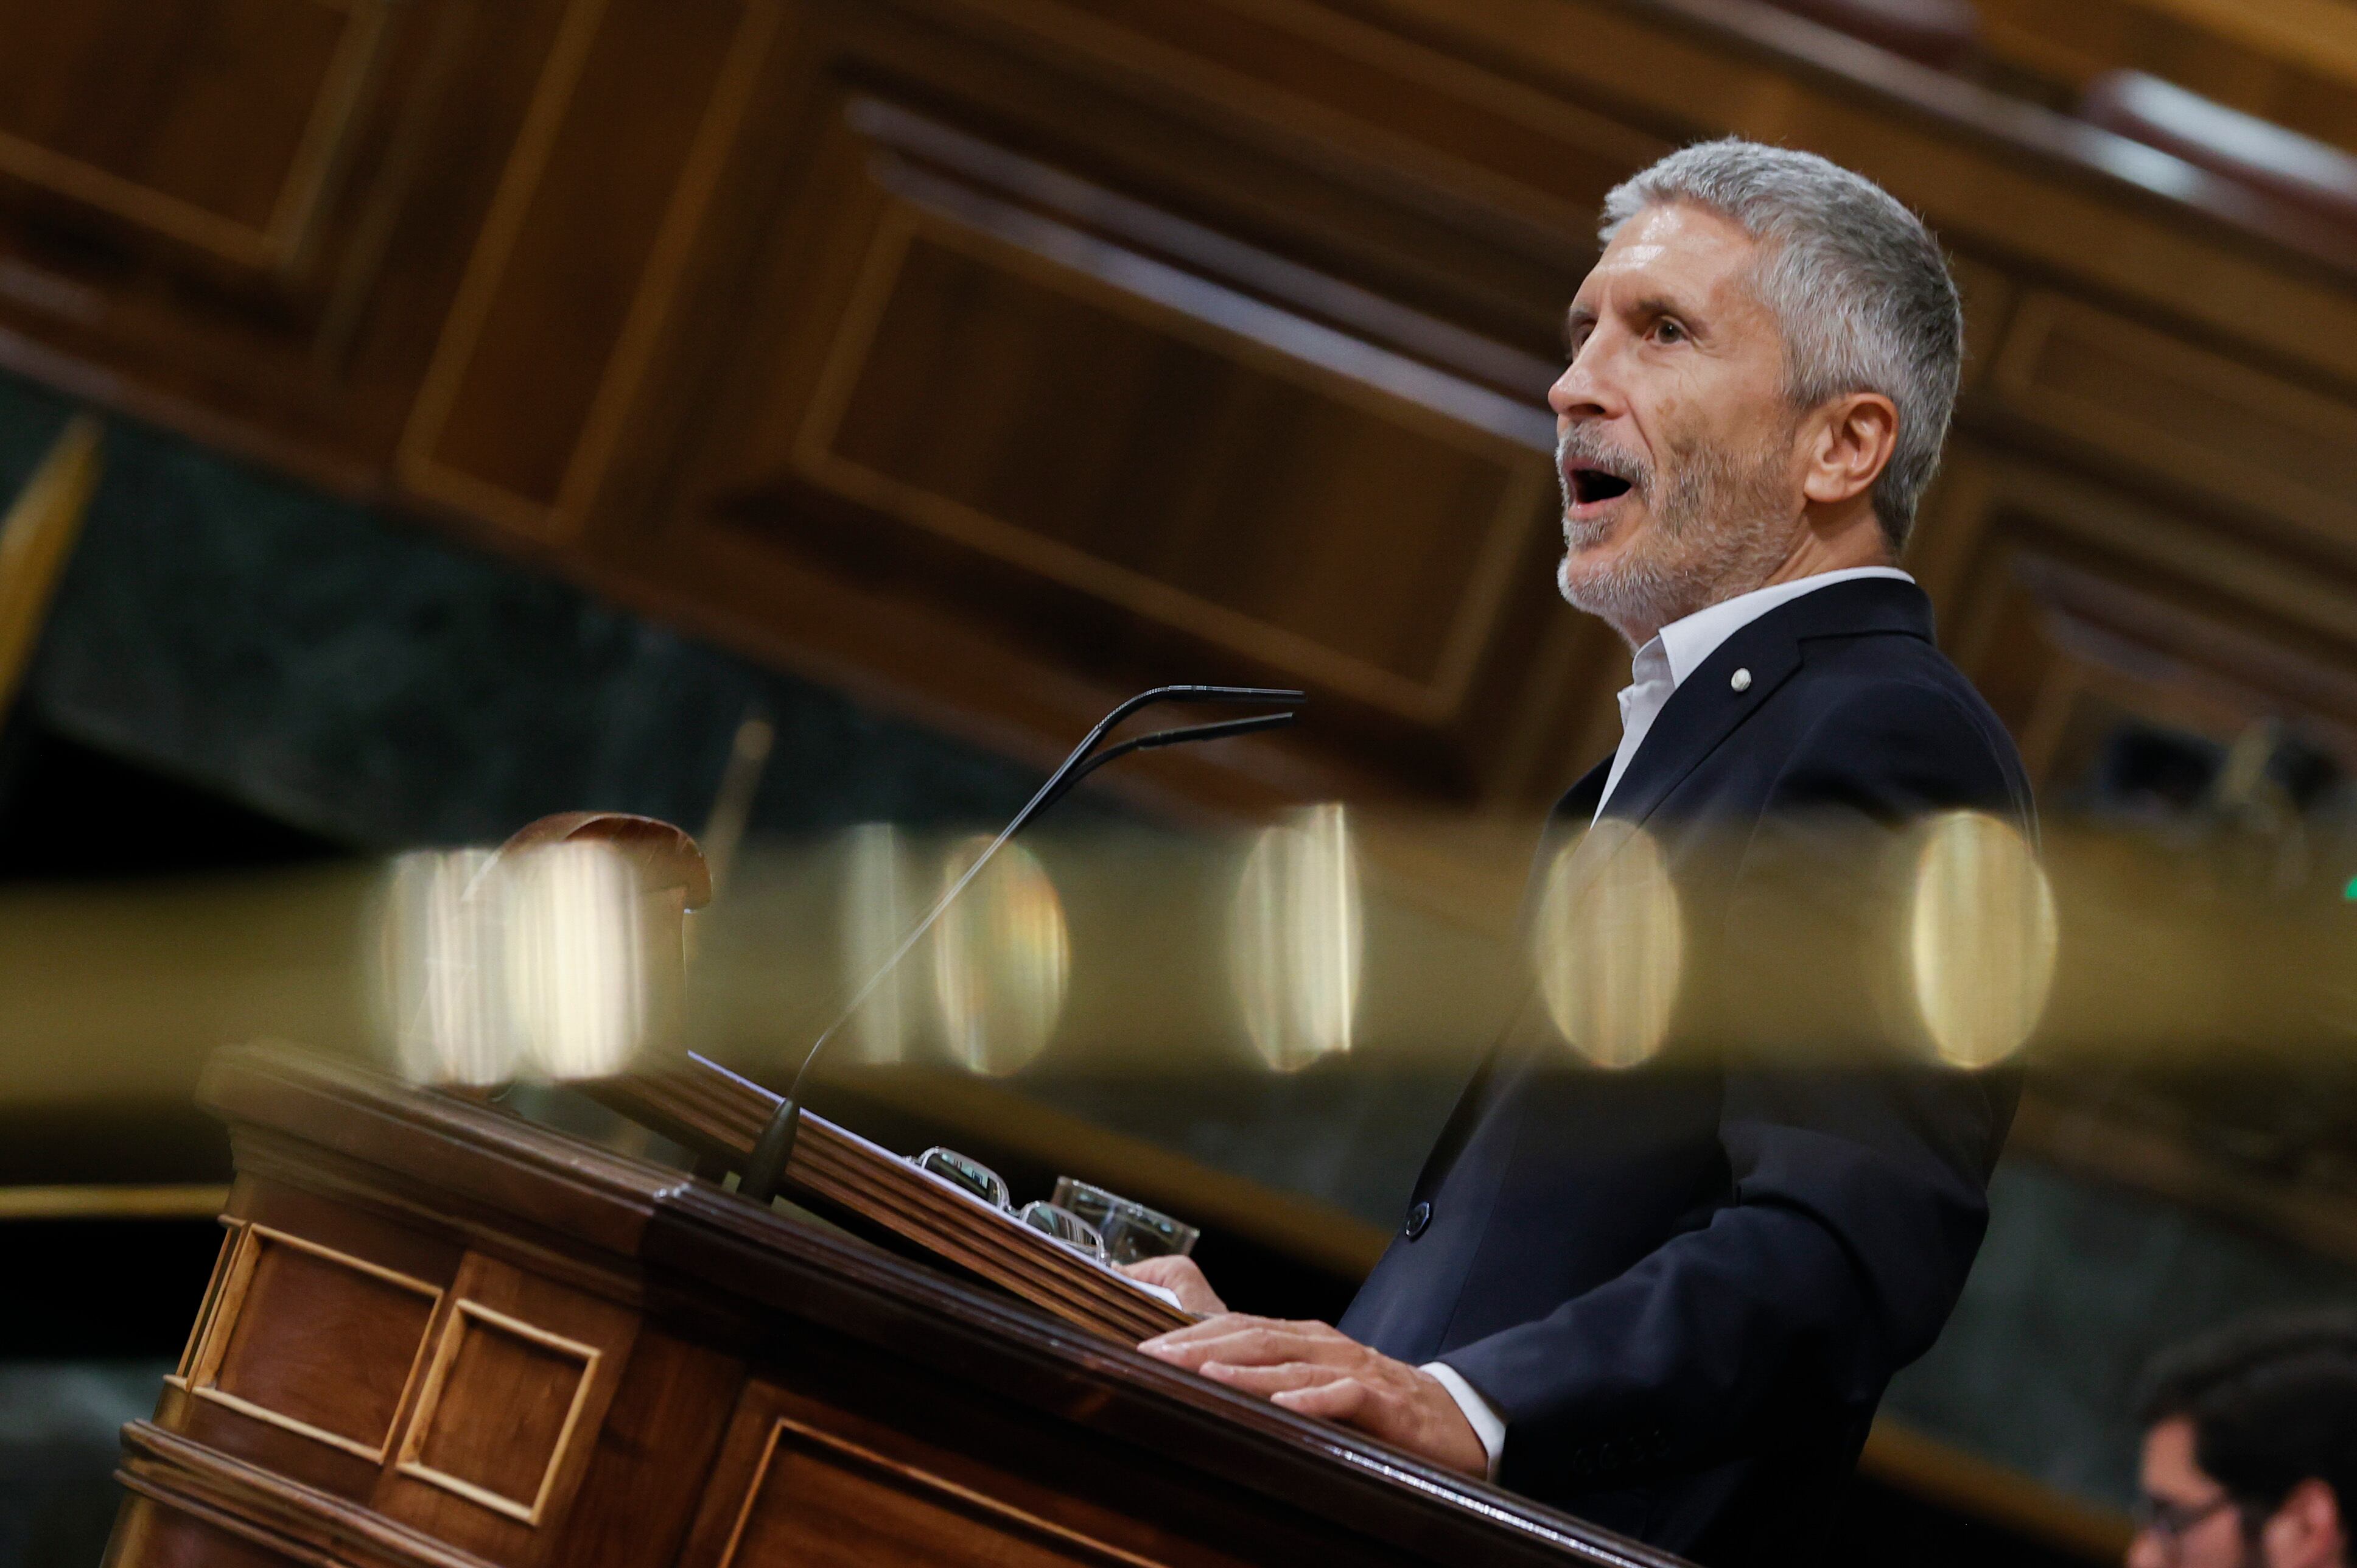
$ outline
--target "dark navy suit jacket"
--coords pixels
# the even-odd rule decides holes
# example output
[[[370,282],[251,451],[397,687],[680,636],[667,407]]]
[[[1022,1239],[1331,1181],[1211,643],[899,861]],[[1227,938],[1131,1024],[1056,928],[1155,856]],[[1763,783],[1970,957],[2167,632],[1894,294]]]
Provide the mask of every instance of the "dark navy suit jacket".
[[[1708,1564],[1807,1561],[1822,1541],[1888,1379],[1931,1346],[1954,1305],[1986,1228],[1986,1181],[2015,1109],[2018,1076],[1949,1069],[1904,1046],[1821,1057],[1743,1049],[1746,996],[1784,992],[1779,906],[1800,869],[1818,893],[1815,912],[1852,918],[1851,965],[1809,961],[1814,996],[1857,1002],[1835,1019],[1877,1018],[1868,957],[1893,948],[1892,908],[1864,870],[1924,816],[1956,808],[1984,809],[2034,834],[2030,797],[2014,746],[1986,703],[1932,643],[1930,603],[1912,584],[1889,577],[1835,583],[1777,607],[1733,634],[1674,692],[1614,792],[1604,816],[1640,825],[1664,853],[1686,923],[1689,983],[1664,1054],[1635,1070],[1582,1069],[1540,1009],[1527,1007],[1476,1074],[1421,1175],[1405,1223],[1340,1323],[1344,1332],[1410,1364],[1445,1360],[1505,1417],[1500,1484]],[[1601,765],[1564,798],[1550,836],[1577,837],[1604,789]],[[1826,867],[1856,868],[1855,898],[1824,898]],[[1733,1023],[1707,1046],[1684,1038],[1703,1016]]]

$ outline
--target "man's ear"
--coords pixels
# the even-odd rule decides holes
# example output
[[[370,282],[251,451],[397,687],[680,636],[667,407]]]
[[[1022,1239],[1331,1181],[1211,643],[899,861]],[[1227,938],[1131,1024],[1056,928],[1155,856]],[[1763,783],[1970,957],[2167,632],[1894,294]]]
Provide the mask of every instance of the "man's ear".
[[[2298,1482],[2262,1529],[2266,1563],[2284,1568],[2343,1568],[2347,1562],[2348,1538],[2333,1490],[2323,1480],[2312,1477]]]
[[[1891,399],[1876,392],[1856,392],[1832,400],[1816,410],[1808,425],[1803,492],[1811,502],[1823,506],[1836,506],[1869,490],[1894,452],[1899,415]]]

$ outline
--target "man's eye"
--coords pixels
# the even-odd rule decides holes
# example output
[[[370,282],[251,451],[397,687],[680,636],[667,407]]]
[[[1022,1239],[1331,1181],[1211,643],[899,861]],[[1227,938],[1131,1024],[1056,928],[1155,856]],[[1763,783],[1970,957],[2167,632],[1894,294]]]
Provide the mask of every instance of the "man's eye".
[[[1657,340],[1665,343],[1675,343],[1684,341],[1687,335],[1680,323],[1666,318],[1654,323],[1653,335]]]

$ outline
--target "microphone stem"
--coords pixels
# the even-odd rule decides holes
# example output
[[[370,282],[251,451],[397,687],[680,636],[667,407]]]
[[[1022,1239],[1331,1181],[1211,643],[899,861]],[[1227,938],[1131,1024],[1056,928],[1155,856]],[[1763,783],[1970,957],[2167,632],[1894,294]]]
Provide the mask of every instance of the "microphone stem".
[[[1068,782],[1092,769],[1082,764],[1109,761],[1139,743],[1128,743],[1093,759],[1089,755],[1123,719],[1149,703],[1166,700],[1232,702],[1300,702],[1303,693],[1287,690],[1199,686],[1159,687],[1123,703],[1090,731],[1028,801],[942,896],[806,1050],[781,1101],[756,1144],[740,1174],[738,1193],[766,1205],[781,1184],[799,1136],[805,1079],[821,1053],[836,1032],[852,1018],[988,863],[1039,811],[1060,797]],[[1202,726],[1202,739],[1291,719],[1290,712],[1265,719]],[[1164,744],[1194,732],[1143,737],[1149,744]]]

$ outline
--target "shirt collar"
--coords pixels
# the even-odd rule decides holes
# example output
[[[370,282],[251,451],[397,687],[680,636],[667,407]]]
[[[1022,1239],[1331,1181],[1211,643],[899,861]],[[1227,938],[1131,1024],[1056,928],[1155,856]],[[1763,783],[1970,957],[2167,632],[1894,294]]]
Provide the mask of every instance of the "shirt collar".
[[[1736,632],[1775,607],[1813,591],[1841,582],[1878,577],[1913,583],[1911,575],[1892,566],[1867,566],[1832,571],[1771,585],[1733,596],[1665,626],[1638,654],[1639,660],[1650,664],[1645,654],[1652,651],[1664,663],[1673,690],[1681,683]]]

